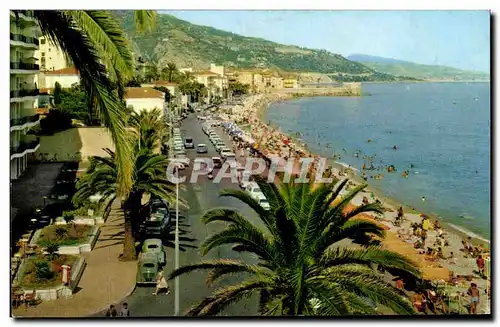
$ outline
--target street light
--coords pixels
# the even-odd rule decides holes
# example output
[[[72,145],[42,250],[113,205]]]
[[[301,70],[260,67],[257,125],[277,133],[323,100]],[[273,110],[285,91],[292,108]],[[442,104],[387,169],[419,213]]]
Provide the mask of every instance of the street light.
[[[175,269],[177,270],[179,267],[179,204],[178,206],[179,200],[179,185],[178,174],[178,170],[176,167],[176,179],[177,177],[176,186],[176,215],[175,238]],[[179,316],[179,294],[180,296],[179,275],[175,279],[175,316]]]

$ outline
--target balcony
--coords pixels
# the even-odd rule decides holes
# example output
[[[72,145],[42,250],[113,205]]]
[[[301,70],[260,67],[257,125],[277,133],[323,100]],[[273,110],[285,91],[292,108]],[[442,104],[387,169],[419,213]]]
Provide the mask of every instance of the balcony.
[[[19,25],[31,25],[36,24],[36,19],[34,16],[34,11],[32,10],[13,10],[14,14]]]
[[[35,140],[25,142],[21,142],[18,146],[14,147],[10,147],[10,151],[11,159],[18,158],[22,157],[28,153],[32,153],[36,151],[39,147],[40,143],[39,137]]]
[[[27,116],[19,118],[10,119],[10,122],[11,130],[22,129],[28,127],[30,127],[30,125],[35,125],[39,120],[39,114],[34,114],[36,115]]]
[[[39,39],[34,37],[30,37],[19,34],[14,33],[10,33],[10,40],[15,41],[22,42],[27,44],[39,46]]]
[[[13,70],[23,70],[38,71],[40,67],[39,66],[38,64],[29,63],[19,62],[10,62],[10,69]]]
[[[39,89],[21,89],[23,90],[18,90],[10,91],[10,98],[16,98],[32,96],[38,96],[39,94]]]

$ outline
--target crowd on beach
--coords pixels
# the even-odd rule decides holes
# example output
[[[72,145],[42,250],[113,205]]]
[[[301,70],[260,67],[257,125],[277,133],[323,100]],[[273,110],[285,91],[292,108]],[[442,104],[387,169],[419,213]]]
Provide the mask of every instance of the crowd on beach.
[[[430,267],[438,267],[449,270],[448,276],[438,279],[434,278],[426,289],[411,292],[413,303],[418,312],[427,313],[450,313],[450,299],[458,300],[458,308],[452,312],[463,313],[460,307],[466,307],[470,314],[490,312],[489,302],[490,298],[490,278],[486,263],[489,258],[489,250],[482,244],[473,245],[471,236],[463,238],[456,233],[445,231],[438,220],[432,221],[430,217],[424,214],[405,213],[402,207],[395,209],[375,196],[373,192],[367,189],[360,197],[353,200],[359,204],[370,202],[367,195],[371,194],[371,201],[381,204],[385,209],[385,213],[372,217],[382,223],[403,242],[412,246],[414,250],[411,259],[417,258]],[[279,129],[262,122],[259,115],[272,101],[284,101],[288,96],[277,94],[247,96],[242,105],[234,109],[228,119],[240,126],[246,126],[254,142],[250,144],[234,139],[234,150],[243,157],[249,149],[248,154],[265,158],[278,157],[285,159],[294,158],[320,158],[309,151],[306,144],[293,139]],[[385,170],[390,173],[397,171],[395,165],[373,166],[375,156],[363,158],[369,164],[362,167],[362,179],[368,182],[367,172]],[[354,177],[354,171],[351,166],[341,166],[327,170],[337,178]],[[405,282],[402,278],[396,278],[395,286],[404,289]],[[402,176],[407,178],[413,165],[402,172]],[[384,175],[379,172],[369,178],[382,179]],[[334,160],[341,158],[340,154],[334,154]],[[362,155],[361,149],[355,153],[358,157]],[[350,185],[354,187],[357,183],[351,180]],[[479,303],[482,311],[478,311]],[[396,144],[393,149],[398,150]],[[480,298],[487,299],[480,302]],[[421,201],[425,201],[424,195]]]

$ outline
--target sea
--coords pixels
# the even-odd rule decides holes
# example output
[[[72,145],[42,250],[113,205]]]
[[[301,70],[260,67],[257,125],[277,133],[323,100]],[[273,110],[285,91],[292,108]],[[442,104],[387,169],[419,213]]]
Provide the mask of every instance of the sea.
[[[362,97],[308,97],[272,103],[264,115],[264,120],[306,143],[309,149],[319,155],[330,158],[336,155],[336,160],[361,170],[364,163],[368,168],[372,163],[375,168],[394,165],[398,171],[392,173],[382,170],[367,171],[370,177],[383,172],[384,178],[380,180],[369,178],[368,182],[386,196],[422,212],[439,216],[442,220],[464,231],[468,231],[490,240],[490,204],[491,172],[490,161],[491,111],[489,83],[420,83],[374,84],[362,84]],[[406,169],[409,173],[407,179],[401,175]]]

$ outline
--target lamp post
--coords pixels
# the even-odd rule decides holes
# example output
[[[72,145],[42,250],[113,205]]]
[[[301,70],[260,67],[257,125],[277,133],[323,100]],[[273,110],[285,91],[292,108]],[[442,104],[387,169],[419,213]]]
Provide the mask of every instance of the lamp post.
[[[178,206],[179,200],[179,187],[178,174],[178,170],[176,167],[176,179],[177,177],[176,186],[176,214],[175,237],[175,269],[179,269],[179,204]],[[179,298],[180,294],[179,277],[178,275],[175,279],[175,316],[179,316]]]

